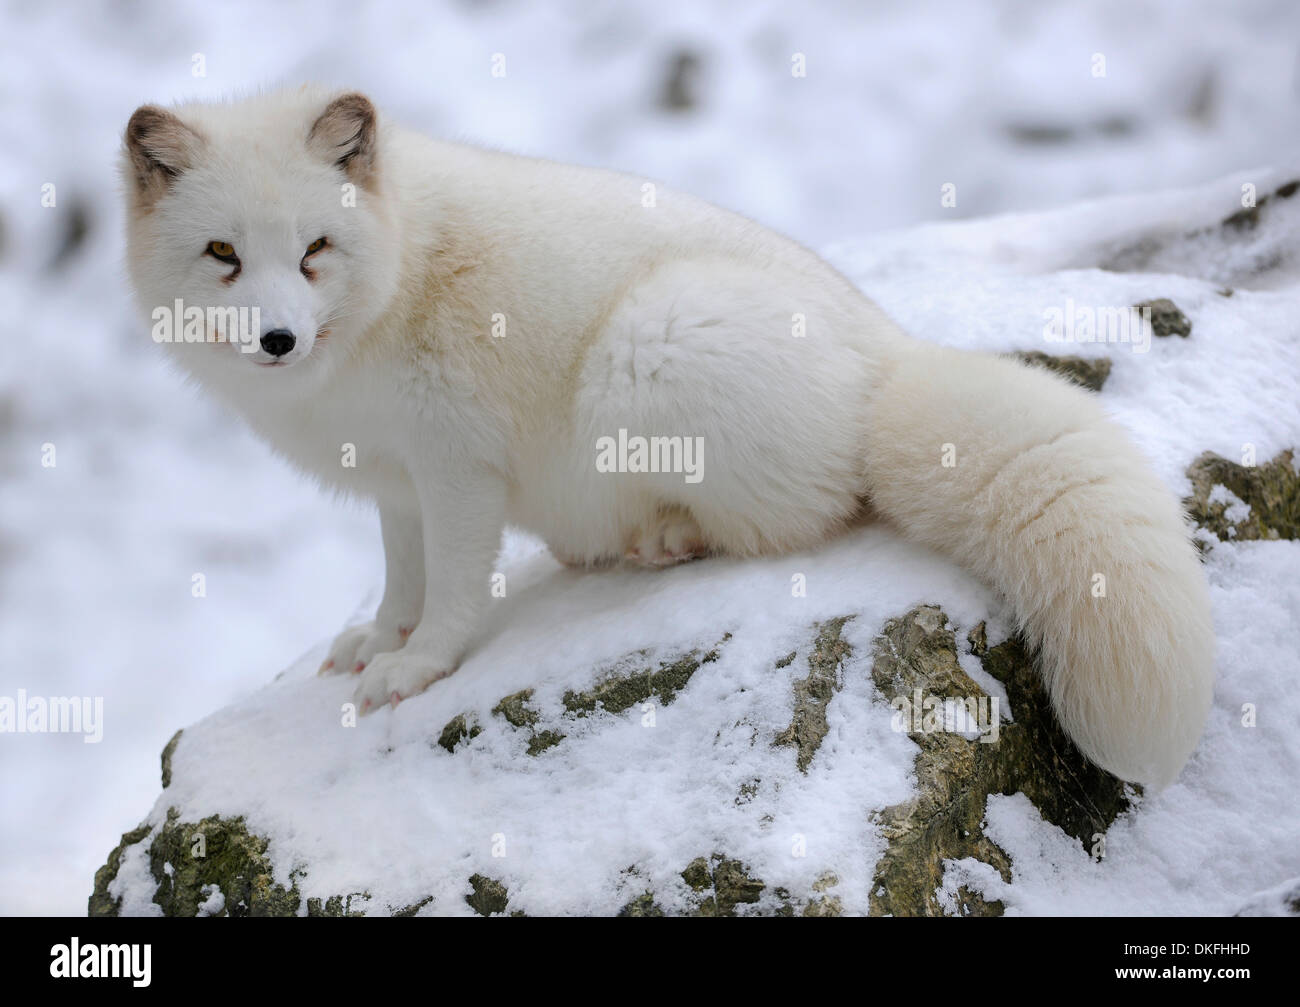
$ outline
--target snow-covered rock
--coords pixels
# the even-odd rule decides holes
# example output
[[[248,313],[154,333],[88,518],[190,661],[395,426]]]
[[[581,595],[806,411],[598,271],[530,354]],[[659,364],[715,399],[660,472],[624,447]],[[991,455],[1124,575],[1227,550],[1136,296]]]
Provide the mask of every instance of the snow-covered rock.
[[[1258,171],[1196,190],[1101,201],[1059,211],[892,232],[829,250],[830,258],[913,333],[936,342],[1024,355],[1094,388],[1199,522],[1219,638],[1217,696],[1202,743],[1179,780],[1158,795],[1144,795],[1086,764],[1058,731],[1000,601],[958,569],[879,526],[862,526],[816,552],[750,562],[716,559],[663,571],[569,572],[532,539],[508,534],[498,565],[508,587],[461,670],[422,695],[358,720],[348,710],[352,682],[316,676],[323,643],[259,691],[184,729],[164,753],[163,792],[139,828],[125,835],[96,876],[91,914],[756,914],[1226,913],[1283,906],[1285,899],[1251,898],[1300,875],[1299,722],[1300,525],[1300,343],[1294,337],[1300,202],[1287,176]],[[1082,339],[1092,322],[1146,303],[1156,331],[1112,342]],[[1241,215],[1242,179],[1270,198]]]

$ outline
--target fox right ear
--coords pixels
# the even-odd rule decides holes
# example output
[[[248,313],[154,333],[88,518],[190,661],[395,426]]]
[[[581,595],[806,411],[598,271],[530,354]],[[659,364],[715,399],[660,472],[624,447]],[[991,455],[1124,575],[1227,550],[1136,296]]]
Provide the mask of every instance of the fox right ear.
[[[352,92],[335,98],[316,119],[308,134],[307,143],[310,150],[342,169],[352,181],[363,187],[371,187],[376,174],[377,116],[374,106],[363,94]]]
[[[195,163],[202,140],[196,132],[186,125],[175,114],[156,106],[146,105],[137,109],[129,120],[125,135],[125,144],[130,163],[137,197],[143,206],[150,206],[166,192],[176,177]]]

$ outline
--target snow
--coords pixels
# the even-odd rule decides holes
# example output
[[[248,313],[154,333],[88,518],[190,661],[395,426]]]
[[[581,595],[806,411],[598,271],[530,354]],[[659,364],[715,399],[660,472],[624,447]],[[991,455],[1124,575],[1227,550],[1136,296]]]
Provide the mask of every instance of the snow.
[[[1208,498],[1208,502],[1225,504],[1224,515],[1225,519],[1233,524],[1241,523],[1249,518],[1251,513],[1251,507],[1222,485],[1215,485],[1211,488]],[[1235,535],[1235,528],[1228,528],[1228,534]]]
[[[204,885],[202,891],[205,901],[199,906],[198,915],[203,916],[219,916],[225,908],[226,899],[224,895],[215,884]]]
[[[981,585],[881,529],[865,529],[814,554],[750,564],[715,562],[660,574],[569,574],[532,541],[512,536],[501,561],[510,586],[471,661],[432,693],[343,729],[338,714],[350,684],[312,676],[325,637],[374,608],[382,565],[374,516],[324,499],[165,368],[130,309],[123,280],[114,152],[135,105],[312,78],[360,88],[409,124],[531,153],[634,170],[738,209],[816,246],[875,231],[826,249],[834,262],[917,336],[958,346],[1110,355],[1116,363],[1102,398],[1180,494],[1187,462],[1206,449],[1236,459],[1249,443],[1262,461],[1300,442],[1294,241],[1300,202],[1274,201],[1270,226],[1226,244],[1210,226],[1239,207],[1243,184],[1265,194],[1293,175],[1252,166],[1297,164],[1294,39],[1300,10],[1288,4],[1107,1],[1084,6],[943,2],[852,6],[460,3],[371,5],[304,2],[243,4],[9,5],[0,14],[0,108],[11,139],[0,152],[0,299],[9,306],[0,338],[0,693],[104,698],[103,743],[58,734],[0,738],[0,913],[79,913],[104,855],[158,797],[158,751],[185,725],[166,802],[193,813],[246,812],[281,866],[310,861],[305,894],[339,894],[364,881],[378,904],[408,905],[438,888],[440,911],[468,911],[446,892],[476,870],[500,879],[532,910],[615,907],[622,871],[635,862],[660,893],[689,859],[723,846],[771,884],[799,888],[834,868],[846,907],[863,906],[881,841],[860,811],[906,798],[913,750],[864,676],[874,631],[918,602],[938,602],[961,630],[989,616],[991,642],[1006,633],[1004,614]],[[1015,882],[999,894],[1011,912],[1223,912],[1300,873],[1296,675],[1296,542],[1219,543],[1208,558],[1220,646],[1216,706],[1202,746],[1180,782],[1114,825],[1098,865],[1015,796],[990,802],[989,827],[1015,862]],[[734,636],[647,729],[640,709],[573,728],[563,746],[532,760],[490,706],[527,686],[552,727],[564,688],[590,686],[596,666],[640,647],[712,646],[726,630]],[[852,611],[854,653],[829,713],[831,732],[798,787],[789,751],[748,741],[788,724],[791,682],[803,675],[811,621]],[[1045,345],[1045,311],[1067,305],[1118,306],[1169,296],[1196,323],[1190,339],[1154,340],[1145,354],[1122,345]],[[699,107],[675,114],[655,105],[671,54],[683,45],[700,55]],[[474,709],[487,731],[454,757],[428,743],[453,714]],[[126,853],[115,891],[143,913],[149,866],[137,848]],[[1097,268],[1145,240],[1163,244],[1140,273]],[[85,246],[55,263],[76,206],[90,224]],[[1046,125],[1069,135],[1059,143],[1018,139]],[[1072,204],[1064,209],[984,220],[965,218]],[[790,597],[792,574],[808,575],[808,597]],[[736,805],[739,785],[757,776],[759,793]],[[808,77],[790,76],[792,53],[806,54]],[[1240,727],[1243,703],[1257,705],[1257,727]],[[43,184],[57,185],[57,207],[40,206]],[[1154,189],[1152,194],[1081,203],[1077,199]],[[797,647],[801,657],[780,671],[769,662]],[[491,77],[492,54],[505,55],[507,76]],[[939,203],[945,182],[956,184],[956,207]],[[1106,55],[1106,77],[1090,75],[1095,52]],[[57,466],[40,465],[44,444],[56,446]],[[491,857],[494,834],[504,834],[507,856]]]

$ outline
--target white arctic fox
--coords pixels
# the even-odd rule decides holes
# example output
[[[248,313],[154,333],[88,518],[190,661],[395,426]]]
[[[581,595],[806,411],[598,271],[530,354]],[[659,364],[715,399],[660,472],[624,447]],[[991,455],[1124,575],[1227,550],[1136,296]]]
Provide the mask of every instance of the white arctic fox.
[[[174,344],[172,353],[196,380],[244,417],[278,452],[325,484],[378,502],[387,567],[386,588],[374,622],[338,636],[323,670],[361,671],[355,699],[363,710],[413,695],[456,669],[488,601],[491,568],[506,522],[537,532],[566,564],[628,561],[657,567],[710,553],[750,556],[814,548],[870,507],[915,540],[948,554],[1009,597],[1026,637],[1039,647],[1042,672],[1060,722],[1088,757],[1122,778],[1158,786],[1173,780],[1198,740],[1211,699],[1214,646],[1206,587],[1177,502],[1088,393],[1013,361],[915,342],[814,253],[743,218],[664,188],[645,200],[642,179],[434,141],[381,120],[366,96],[303,89],[231,103],[139,108],[125,133],[130,275],[146,313],[187,306],[260,309],[260,328],[244,346],[233,337]],[[617,437],[684,437],[703,446],[701,477],[598,466],[598,442]],[[355,445],[355,466],[344,465],[344,445]]]

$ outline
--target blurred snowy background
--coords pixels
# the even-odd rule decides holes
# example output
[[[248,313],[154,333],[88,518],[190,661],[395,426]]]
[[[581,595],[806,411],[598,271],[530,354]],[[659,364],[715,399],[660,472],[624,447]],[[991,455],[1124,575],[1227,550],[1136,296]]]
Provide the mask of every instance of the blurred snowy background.
[[[372,3],[35,2],[0,4],[0,512],[0,694],[104,696],[104,741],[90,746],[77,736],[0,734],[0,913],[83,913],[93,873],[122,832],[134,826],[158,794],[158,753],[174,731],[260,685],[346,622],[382,578],[376,519],[323,498],[167,370],[127,301],[115,161],[122,127],[136,105],[312,80],[365,90],[384,111],[426,131],[537,155],[635,171],[753,216],[814,246],[886,227],[1058,205],[1081,197],[1186,184],[1265,164],[1294,165],[1300,138],[1300,6],[1289,0],[1167,0],[814,3],[593,2],[535,3],[514,0]],[[957,207],[941,207],[940,187],[956,183]],[[206,597],[191,596],[193,574],[206,576]],[[44,444],[55,445],[57,465],[42,467]],[[506,76],[492,76],[494,54],[504,55]],[[42,206],[43,186],[53,183],[56,205]],[[807,76],[791,74],[800,53]]]

